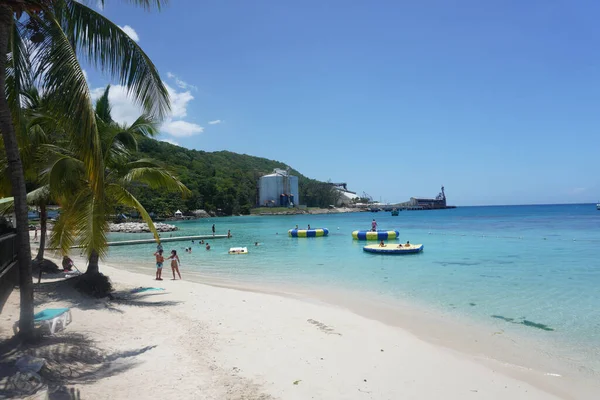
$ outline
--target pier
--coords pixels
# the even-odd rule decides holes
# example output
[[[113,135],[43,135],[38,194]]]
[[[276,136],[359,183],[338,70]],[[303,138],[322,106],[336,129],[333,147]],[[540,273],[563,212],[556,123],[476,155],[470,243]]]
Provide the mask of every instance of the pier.
[[[161,243],[173,242],[182,241],[201,240],[214,239],[220,239],[227,238],[227,235],[198,235],[194,236],[185,236],[162,238],[160,240]],[[110,246],[115,246],[130,245],[143,244],[156,243],[156,239],[151,238],[149,239],[143,239],[129,240],[108,242],[107,245]],[[71,248],[80,248],[84,246],[77,245],[75,246],[71,246]],[[47,250],[58,250],[55,248],[47,248]]]

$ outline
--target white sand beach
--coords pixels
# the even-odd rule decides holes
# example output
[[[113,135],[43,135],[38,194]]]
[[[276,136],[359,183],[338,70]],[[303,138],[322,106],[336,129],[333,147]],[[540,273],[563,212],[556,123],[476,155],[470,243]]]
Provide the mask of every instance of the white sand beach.
[[[100,269],[114,281],[117,299],[112,301],[86,298],[63,284],[44,282],[41,287],[36,286],[36,309],[70,306],[74,320],[63,333],[28,350],[28,354],[44,357],[56,368],[66,371],[56,378],[54,390],[59,386],[77,391],[82,399],[395,399],[597,399],[589,389],[549,384],[551,377],[541,377],[516,369],[501,368],[500,364],[482,362],[480,357],[430,343],[401,328],[373,320],[344,309],[319,302],[245,290],[217,287],[183,280],[171,281],[169,268],[163,275],[166,280],[158,282],[150,276],[102,265]],[[14,290],[5,307],[0,321],[0,339],[5,340],[12,336],[12,325],[18,318],[18,291]],[[130,293],[136,287],[160,287],[166,290]],[[7,377],[2,377],[0,388],[6,388]],[[5,357],[5,364],[13,361]]]

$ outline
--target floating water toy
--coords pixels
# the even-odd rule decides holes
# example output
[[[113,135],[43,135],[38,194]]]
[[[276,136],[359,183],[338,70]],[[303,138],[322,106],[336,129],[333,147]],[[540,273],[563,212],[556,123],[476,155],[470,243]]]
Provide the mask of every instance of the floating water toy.
[[[387,244],[389,245],[380,246],[380,244],[374,244],[362,247],[365,252],[387,254],[405,254],[418,253],[423,251],[424,245],[422,244],[410,244],[409,246],[403,245]]]
[[[314,229],[290,229],[287,234],[291,237],[320,237],[327,236],[329,232],[327,228],[318,228]]]
[[[398,238],[399,234],[398,230],[379,230],[375,231],[363,230],[352,231],[352,235],[354,239],[363,240],[392,240]]]
[[[229,254],[248,254],[248,250],[247,247],[233,247],[229,249]]]

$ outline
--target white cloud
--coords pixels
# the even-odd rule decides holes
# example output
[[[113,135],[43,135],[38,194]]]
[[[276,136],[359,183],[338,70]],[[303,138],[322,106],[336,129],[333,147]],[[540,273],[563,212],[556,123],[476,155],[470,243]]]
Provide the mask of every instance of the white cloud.
[[[197,124],[183,120],[187,115],[187,108],[190,101],[194,99],[189,91],[179,92],[165,83],[166,88],[171,100],[171,112],[160,127],[160,131],[176,137],[187,137],[202,133],[205,129]],[[109,92],[109,98],[112,108],[112,116],[115,121],[122,124],[132,124],[139,116],[143,114],[143,109],[134,103],[131,97],[128,95],[126,87],[119,85],[112,85]],[[106,87],[100,87],[91,90],[92,99],[97,100],[103,93]],[[166,141],[168,139],[160,139]]]
[[[179,145],[179,143],[171,139],[166,138],[162,138],[158,140],[160,140],[160,141],[168,143],[175,145]]]
[[[170,97],[171,103],[171,113],[173,117],[182,118],[187,116],[187,106],[190,101],[194,99],[194,98],[189,91],[182,92],[178,92],[167,84],[165,82],[165,86]]]
[[[178,137],[187,137],[195,135],[203,132],[204,128],[196,124],[181,120],[173,120],[169,119],[162,124],[161,130],[173,136]]]
[[[208,122],[209,125],[214,125],[222,123],[222,120],[216,119],[218,120],[213,120]]]
[[[167,72],[167,77],[175,81],[176,86],[177,86],[182,89],[187,90],[193,90],[197,91],[199,89],[194,85],[192,85],[184,81],[174,74],[170,72]]]
[[[131,26],[127,25],[123,26],[119,26],[128,36],[136,42],[139,42],[139,37],[137,33]]]

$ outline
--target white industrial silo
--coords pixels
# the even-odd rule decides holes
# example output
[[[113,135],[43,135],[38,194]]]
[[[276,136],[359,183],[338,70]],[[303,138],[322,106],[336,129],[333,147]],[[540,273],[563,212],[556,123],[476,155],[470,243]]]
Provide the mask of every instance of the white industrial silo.
[[[263,176],[259,180],[259,206],[273,206],[277,207],[286,206],[296,206],[299,204],[298,177],[289,175],[289,172],[281,169],[275,169],[273,173]]]

